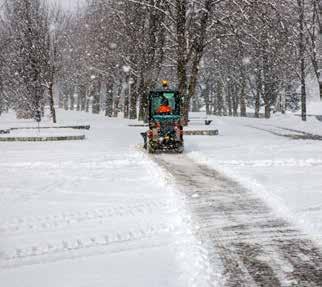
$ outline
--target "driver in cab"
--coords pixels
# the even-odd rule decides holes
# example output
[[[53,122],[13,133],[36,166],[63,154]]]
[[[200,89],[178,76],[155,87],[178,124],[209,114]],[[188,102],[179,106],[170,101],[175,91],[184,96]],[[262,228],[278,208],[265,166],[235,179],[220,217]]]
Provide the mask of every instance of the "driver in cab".
[[[168,114],[168,115],[172,113],[172,109],[170,105],[169,107],[169,102],[167,98],[163,98],[161,102],[161,104],[159,108],[157,110],[157,114]]]

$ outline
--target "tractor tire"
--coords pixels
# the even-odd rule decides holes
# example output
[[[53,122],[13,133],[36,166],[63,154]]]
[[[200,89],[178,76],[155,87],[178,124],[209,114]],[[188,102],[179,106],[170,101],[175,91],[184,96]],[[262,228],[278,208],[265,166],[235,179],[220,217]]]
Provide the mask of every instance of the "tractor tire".
[[[149,154],[154,154],[156,152],[154,147],[149,143],[147,145],[147,150]]]
[[[182,144],[180,147],[179,145],[176,149],[176,153],[181,154],[184,152],[184,147]]]

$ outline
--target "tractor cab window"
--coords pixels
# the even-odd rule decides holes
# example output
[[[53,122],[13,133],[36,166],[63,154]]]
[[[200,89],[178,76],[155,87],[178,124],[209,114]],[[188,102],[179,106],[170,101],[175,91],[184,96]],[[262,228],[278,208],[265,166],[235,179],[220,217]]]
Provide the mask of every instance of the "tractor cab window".
[[[151,91],[149,95],[149,103],[148,101],[149,109],[149,120],[154,120],[159,122],[168,121],[176,121],[180,119],[181,115],[181,110],[180,112],[181,104],[181,98],[178,91],[160,90]]]
[[[176,94],[173,92],[160,92],[153,95],[152,100],[151,111],[153,115],[160,115],[165,114],[169,115],[176,114],[177,110]]]

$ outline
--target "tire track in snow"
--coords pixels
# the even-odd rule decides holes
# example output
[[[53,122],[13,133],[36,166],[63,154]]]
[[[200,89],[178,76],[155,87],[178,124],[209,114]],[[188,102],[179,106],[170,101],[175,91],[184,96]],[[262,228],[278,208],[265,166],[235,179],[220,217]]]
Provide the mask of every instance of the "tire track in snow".
[[[269,125],[266,126],[267,128],[258,127],[250,125],[246,125],[246,127],[247,127],[267,132],[277,136],[289,138],[293,140],[307,140],[322,141],[322,137],[321,135],[313,134],[308,132],[292,129],[281,127]],[[285,133],[286,130],[289,133]]]
[[[169,213],[176,208],[174,204],[155,201],[145,201],[144,202],[130,205],[121,205],[80,212],[68,212],[57,214],[48,215],[40,217],[18,217],[8,221],[4,221],[0,223],[0,233],[7,235],[17,235],[26,232],[38,232],[52,230],[56,230],[60,228],[69,227],[82,224],[89,222],[96,222],[103,224],[118,217],[124,217],[128,216],[132,217],[138,215],[147,215],[155,213],[155,210]]]
[[[193,162],[184,155],[164,155],[154,155],[156,162],[173,175],[190,210],[192,223],[195,227],[194,234],[204,243],[209,255],[208,259],[213,271],[217,268],[218,264],[213,258],[219,257],[224,267],[222,286],[243,286],[247,287],[258,286],[307,286],[312,287],[321,286],[322,278],[322,260],[321,251],[312,243],[307,235],[301,232],[284,220],[276,216],[272,210],[252,193],[233,181],[213,170]]]
[[[66,259],[72,259],[89,256],[100,255],[109,252],[116,253],[131,249],[131,243],[137,245],[141,241],[147,240],[148,241],[140,245],[140,248],[153,248],[155,245],[151,239],[157,236],[157,245],[161,245],[160,237],[164,237],[164,244],[168,244],[168,238],[171,234],[181,232],[181,225],[172,225],[158,224],[156,225],[151,225],[123,232],[115,232],[96,234],[86,237],[76,237],[43,242],[41,245],[32,245],[7,249],[0,253],[0,267],[4,269],[18,267],[28,265],[48,263]],[[133,249],[137,249],[137,246],[133,246]]]

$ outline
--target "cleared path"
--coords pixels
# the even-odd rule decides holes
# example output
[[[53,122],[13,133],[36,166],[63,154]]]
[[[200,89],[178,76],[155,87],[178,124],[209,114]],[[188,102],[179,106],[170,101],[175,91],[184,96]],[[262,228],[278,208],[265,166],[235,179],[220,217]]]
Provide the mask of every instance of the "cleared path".
[[[214,271],[218,268],[218,258],[222,262],[223,274],[222,286],[275,286],[306,286],[313,287],[322,286],[322,259],[321,252],[310,240],[307,235],[298,230],[283,219],[276,216],[272,210],[252,193],[221,174],[202,165],[195,164],[184,155],[163,154],[154,156],[156,162],[172,174],[184,197],[187,205],[191,212],[195,235],[199,238],[206,250]]]

